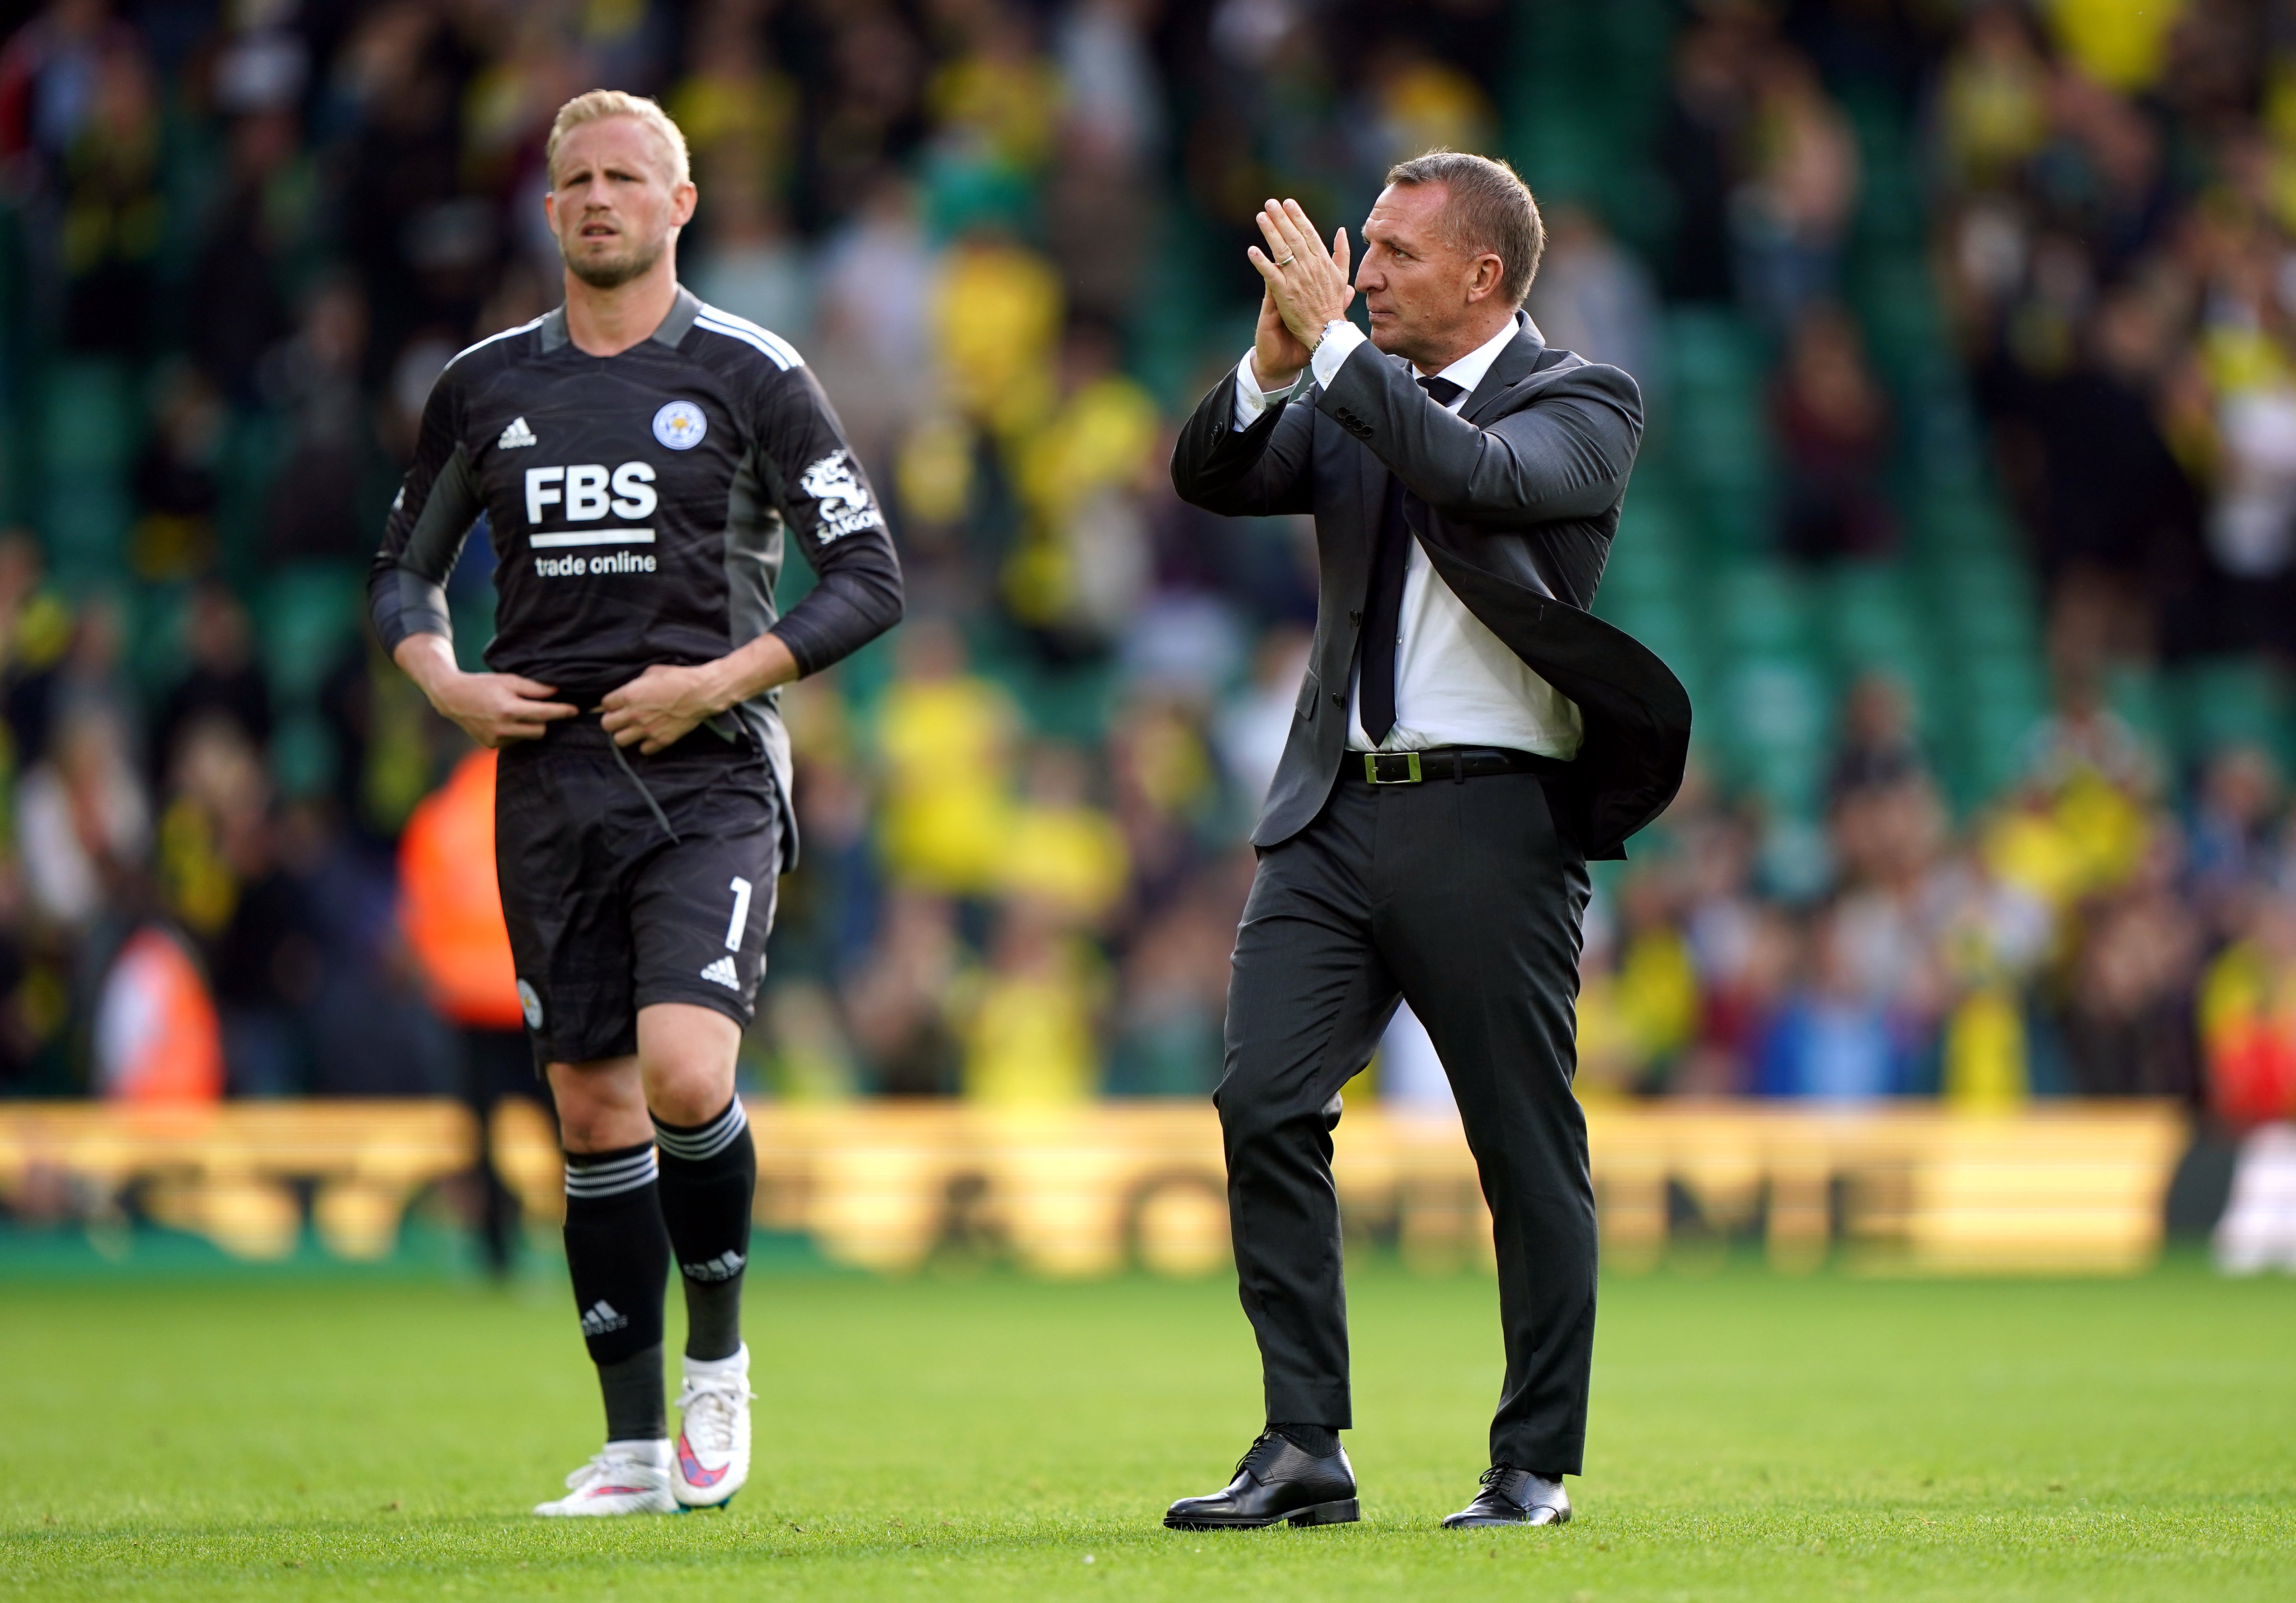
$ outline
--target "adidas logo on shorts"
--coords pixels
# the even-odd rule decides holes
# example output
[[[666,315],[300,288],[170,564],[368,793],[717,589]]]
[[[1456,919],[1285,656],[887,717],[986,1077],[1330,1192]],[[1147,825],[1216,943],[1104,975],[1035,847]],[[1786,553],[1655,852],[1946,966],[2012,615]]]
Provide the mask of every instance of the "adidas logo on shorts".
[[[698,1280],[716,1282],[731,1280],[742,1272],[745,1264],[744,1255],[730,1249],[705,1262],[681,1264],[681,1270],[687,1278]]]
[[[539,442],[521,414],[513,420],[499,435],[497,444],[498,449],[509,449],[536,446]]]
[[[740,990],[740,983],[734,959],[729,955],[716,960],[700,971],[700,977],[734,990]]]
[[[601,1299],[581,1315],[580,1329],[585,1337],[594,1337],[626,1328],[628,1323],[627,1318],[613,1309],[610,1303]]]

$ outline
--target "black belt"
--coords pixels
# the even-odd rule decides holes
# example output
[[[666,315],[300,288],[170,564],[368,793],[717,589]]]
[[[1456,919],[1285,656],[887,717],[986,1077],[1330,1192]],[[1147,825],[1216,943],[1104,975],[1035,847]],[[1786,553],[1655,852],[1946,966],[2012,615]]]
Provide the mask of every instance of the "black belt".
[[[1562,773],[1570,765],[1561,760],[1513,749],[1464,747],[1443,747],[1423,751],[1363,753],[1350,750],[1344,754],[1341,774],[1373,785],[1412,784],[1446,779],[1458,784],[1469,778],[1513,773]]]

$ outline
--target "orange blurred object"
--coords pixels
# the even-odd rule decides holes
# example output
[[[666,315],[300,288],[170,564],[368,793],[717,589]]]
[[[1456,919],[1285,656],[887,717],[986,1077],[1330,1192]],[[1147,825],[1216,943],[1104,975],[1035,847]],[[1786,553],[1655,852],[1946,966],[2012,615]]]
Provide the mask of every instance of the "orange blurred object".
[[[218,1100],[225,1087],[224,1059],[218,1018],[199,969],[179,941],[161,928],[147,926],[136,931],[122,947],[103,983],[94,1034],[96,1072],[102,1092],[107,1099],[144,1103],[197,1103]]]
[[[461,1026],[493,1029],[516,1029],[523,1024],[515,970],[500,904],[494,851],[496,752],[480,749],[463,758],[443,787],[417,805],[401,837],[401,927],[427,980],[434,1003],[445,1017]]]
[[[2226,1029],[2208,1043],[2210,1102],[2216,1112],[2243,1127],[2285,1119],[2296,1104],[2296,1041],[2272,1021],[2250,1021]]]

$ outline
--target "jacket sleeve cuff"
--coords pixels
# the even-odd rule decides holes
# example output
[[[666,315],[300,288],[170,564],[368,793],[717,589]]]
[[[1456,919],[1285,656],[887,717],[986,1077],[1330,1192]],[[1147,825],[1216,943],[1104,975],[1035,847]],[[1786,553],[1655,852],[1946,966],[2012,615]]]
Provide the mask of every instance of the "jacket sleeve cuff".
[[[1233,428],[1239,432],[1247,430],[1261,419],[1273,401],[1287,397],[1299,388],[1300,379],[1276,391],[1262,391],[1252,364],[1252,353],[1249,348],[1235,370],[1235,397]]]

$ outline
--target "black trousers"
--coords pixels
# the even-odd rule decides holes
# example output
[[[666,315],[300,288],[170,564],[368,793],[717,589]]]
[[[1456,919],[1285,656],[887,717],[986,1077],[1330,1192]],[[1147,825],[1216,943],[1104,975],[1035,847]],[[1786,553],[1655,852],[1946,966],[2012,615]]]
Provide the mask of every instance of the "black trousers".
[[[1578,1473],[1581,1465],[1595,1304],[1596,1229],[1583,1116],[1572,1092],[1580,924],[1589,888],[1582,854],[1556,832],[1541,775],[1514,774],[1374,788],[1342,775],[1326,807],[1305,830],[1262,854],[1233,958],[1223,1080],[1215,1096],[1225,1136],[1233,1237],[1242,1303],[1262,1351],[1267,1419],[1346,1427],[1352,1424],[1340,1221],[1330,1165],[1341,1085],[1366,1065],[1401,995],[1426,1026],[1451,1083],[1494,1220],[1506,1374],[1490,1437],[1493,1460],[1535,1471]]]

